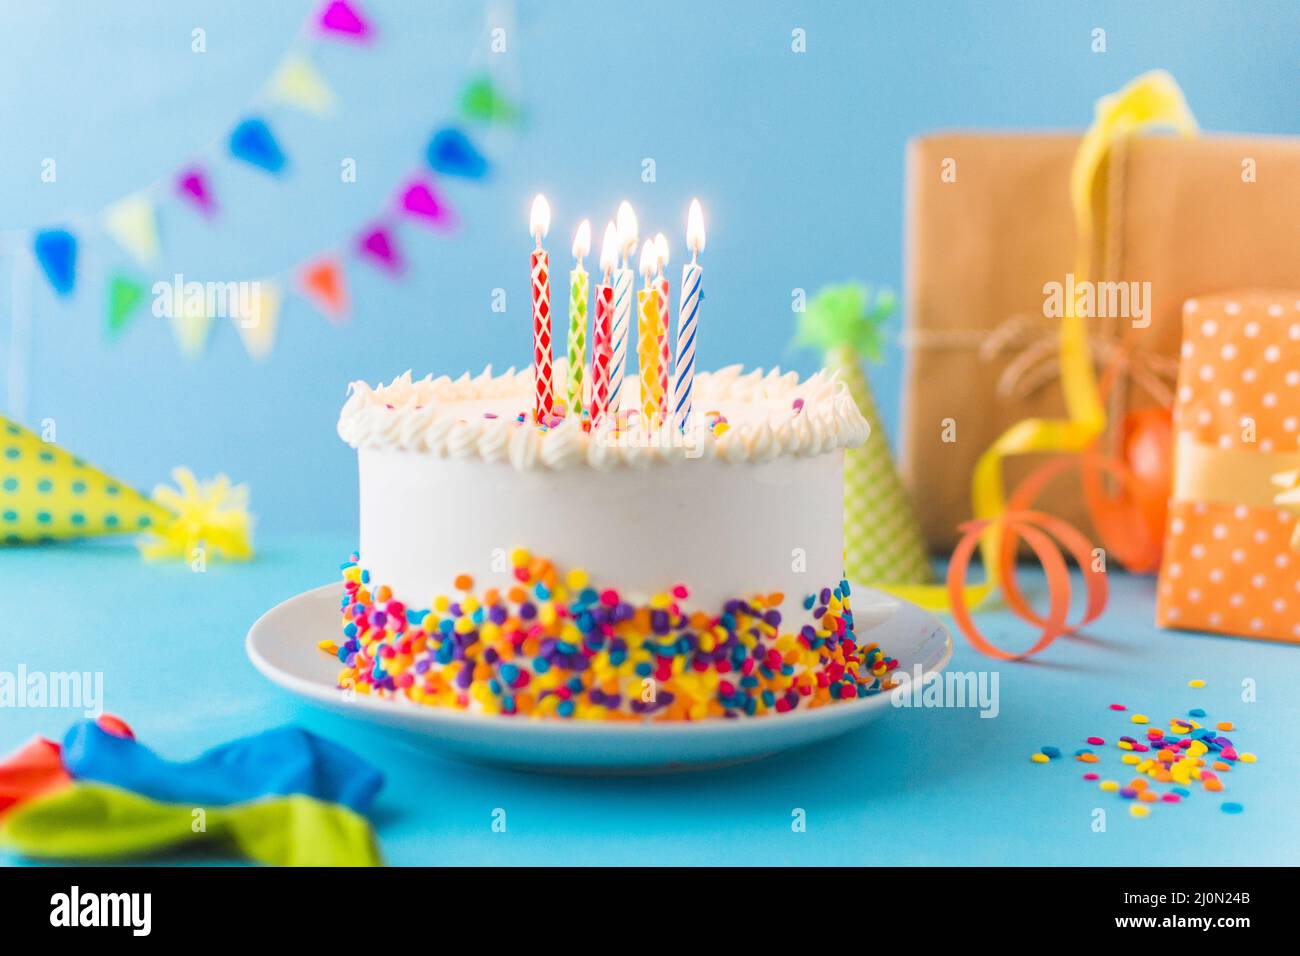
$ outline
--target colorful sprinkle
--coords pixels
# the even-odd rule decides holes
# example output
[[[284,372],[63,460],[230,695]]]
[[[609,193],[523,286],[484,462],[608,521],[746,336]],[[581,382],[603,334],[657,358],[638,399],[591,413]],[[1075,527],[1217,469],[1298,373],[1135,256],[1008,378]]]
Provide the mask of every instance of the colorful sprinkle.
[[[1230,814],[1240,814],[1244,808],[1241,803],[1233,802],[1224,802],[1221,806],[1222,812]]]
[[[1116,703],[1109,704],[1109,709],[1113,711],[1124,711],[1127,709],[1125,705]]]
[[[1042,753],[1033,753],[1030,758],[1035,763],[1045,764],[1050,762],[1050,758],[1046,755]]]
[[[1193,688],[1201,688],[1206,686],[1206,681],[1202,679],[1193,679],[1188,681],[1188,687]]]
[[[512,552],[509,584],[475,593],[471,575],[455,576],[456,597],[436,596],[429,611],[406,609],[383,585],[372,588],[356,554],[344,565],[343,638],[318,645],[343,663],[338,683],[362,694],[405,697],[417,703],[512,716],[609,720],[690,720],[747,717],[805,709],[874,695],[897,686],[890,676],[898,664],[872,643],[857,643],[846,580],[821,590],[803,625],[782,622],[782,593],[728,600],[716,615],[682,606],[690,591],[680,583],[638,604],[611,588],[594,588],[582,568],[562,573],[551,562],[519,547]]]
[[[1061,756],[1061,751],[1059,747],[1048,745],[1046,745],[1041,748],[1041,753],[1049,758],[1054,759]]]
[[[1095,736],[1086,737],[1086,742],[1091,745],[1098,746],[1104,745],[1105,741],[1103,738]]]
[[[1146,715],[1134,713],[1130,718],[1131,722],[1135,724],[1147,724],[1150,720]]]

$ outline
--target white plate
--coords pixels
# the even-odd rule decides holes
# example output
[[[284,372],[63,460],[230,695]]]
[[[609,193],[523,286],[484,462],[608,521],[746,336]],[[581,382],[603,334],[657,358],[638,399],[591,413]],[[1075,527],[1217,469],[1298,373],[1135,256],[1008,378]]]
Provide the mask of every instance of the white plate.
[[[889,693],[814,708],[750,719],[713,719],[696,722],[650,723],[543,720],[477,714],[343,692],[335,686],[339,662],[317,648],[318,642],[339,633],[342,582],[313,589],[277,605],[256,621],[246,639],[246,650],[254,666],[273,682],[327,710],[390,736],[394,730],[415,747],[449,758],[540,771],[583,773],[667,772],[698,769],[748,761],[841,735],[893,710]],[[914,606],[868,589],[853,589],[853,604],[862,639],[873,641],[899,661],[899,669],[910,675],[918,663],[924,673],[941,671],[952,655],[952,640],[938,619]]]

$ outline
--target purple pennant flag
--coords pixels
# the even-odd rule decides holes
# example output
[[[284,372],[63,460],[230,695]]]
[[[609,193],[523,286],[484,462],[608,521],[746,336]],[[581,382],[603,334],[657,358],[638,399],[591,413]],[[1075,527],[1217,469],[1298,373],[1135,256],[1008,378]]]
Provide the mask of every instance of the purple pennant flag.
[[[175,186],[178,195],[195,206],[204,217],[211,218],[216,212],[215,199],[209,186],[205,172],[200,167],[190,167],[180,172],[177,176]]]
[[[413,218],[435,228],[446,230],[453,228],[456,223],[455,213],[439,195],[431,183],[420,178],[410,182],[402,191],[400,201],[402,210]]]
[[[350,39],[362,41],[368,40],[371,34],[371,27],[368,21],[362,17],[354,5],[344,0],[332,0],[323,9],[319,18],[319,27],[322,32]]]
[[[394,277],[403,271],[404,263],[393,239],[391,231],[385,225],[377,225],[363,232],[356,243],[359,255],[369,260]]]

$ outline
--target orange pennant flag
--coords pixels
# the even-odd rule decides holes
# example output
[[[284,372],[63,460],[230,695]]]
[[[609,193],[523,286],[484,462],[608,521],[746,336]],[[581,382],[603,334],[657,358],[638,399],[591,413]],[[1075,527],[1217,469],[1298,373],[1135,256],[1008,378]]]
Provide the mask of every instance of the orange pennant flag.
[[[299,284],[302,292],[309,299],[333,322],[340,322],[346,319],[349,308],[349,301],[341,263],[333,257],[327,257],[304,266],[299,275]]]

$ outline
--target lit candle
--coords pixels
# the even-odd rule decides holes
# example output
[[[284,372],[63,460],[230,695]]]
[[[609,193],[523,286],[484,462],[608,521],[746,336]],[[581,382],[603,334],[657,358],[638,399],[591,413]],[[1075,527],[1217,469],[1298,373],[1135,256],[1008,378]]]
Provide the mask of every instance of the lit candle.
[[[602,424],[610,407],[611,390],[612,340],[612,325],[614,309],[614,291],[611,285],[611,276],[618,259],[618,239],[615,224],[608,223],[604,234],[599,263],[603,278],[596,291],[596,301],[592,363],[593,369],[591,403],[591,423],[593,428]]]
[[[654,240],[656,253],[656,262],[657,276],[654,283],[657,294],[658,311],[661,318],[660,355],[657,368],[660,382],[660,392],[666,398],[661,404],[660,413],[662,417],[666,414],[666,399],[671,393],[669,378],[672,359],[671,355],[669,321],[670,312],[669,305],[670,286],[665,271],[669,261],[669,252],[667,240],[663,233],[657,233]]]
[[[639,234],[637,218],[629,203],[625,201],[619,204],[617,215],[617,233],[621,256],[621,264],[614,275],[614,310],[611,346],[612,350],[610,385],[611,389],[610,407],[616,415],[621,410],[622,392],[626,361],[632,304],[633,273],[628,259],[637,245]]]
[[[659,309],[659,295],[652,278],[655,273],[657,254],[654,242],[648,239],[643,246],[640,261],[640,270],[644,278],[644,288],[638,292],[638,342],[637,351],[640,383],[642,420],[645,428],[658,427],[664,408],[665,393],[659,372],[660,354],[660,337],[665,335],[664,318]]]
[[[693,199],[689,207],[687,230],[687,244],[691,251],[691,260],[684,265],[679,303],[674,392],[673,396],[674,416],[678,427],[685,429],[690,420],[692,404],[691,395],[693,380],[697,334],[697,324],[701,294],[702,267],[698,263],[698,255],[705,247],[705,231],[702,210],[698,199]]]
[[[530,231],[536,242],[531,257],[531,280],[534,329],[535,419],[542,422],[552,415],[554,402],[552,378],[552,335],[550,305],[549,256],[540,243],[549,230],[551,212],[547,200],[540,193],[533,201],[530,217]]]
[[[568,373],[566,398],[567,414],[576,419],[580,418],[583,406],[583,390],[586,356],[586,333],[588,314],[589,277],[583,265],[583,260],[590,250],[591,234],[590,222],[585,219],[579,224],[572,247],[576,267],[570,272],[569,325],[567,341]]]

